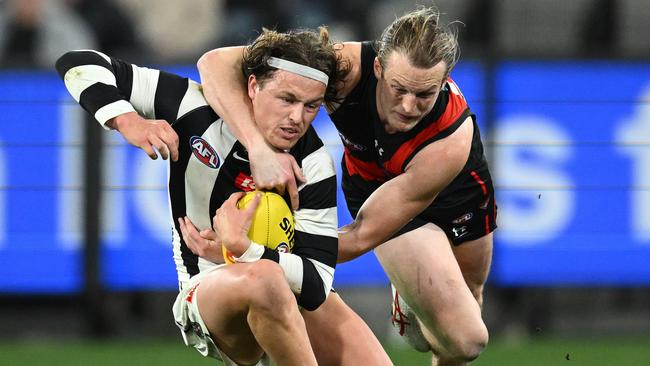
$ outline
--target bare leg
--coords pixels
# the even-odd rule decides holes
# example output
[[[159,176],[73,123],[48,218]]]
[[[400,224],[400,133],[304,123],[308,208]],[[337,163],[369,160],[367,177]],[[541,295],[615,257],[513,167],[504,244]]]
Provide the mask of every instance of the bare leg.
[[[481,308],[483,305],[483,291],[489,272],[491,266],[493,243],[493,234],[491,233],[483,237],[472,241],[466,242],[459,246],[453,246],[452,249],[467,285],[472,294]],[[433,366],[456,365],[455,361],[445,359],[443,354]]]
[[[466,283],[481,308],[483,304],[483,290],[491,267],[493,244],[493,233],[490,234],[475,240],[466,242],[458,246],[453,246],[453,251],[463,275]]]
[[[345,366],[370,365],[377,366],[392,365],[392,362],[375,336],[365,322],[349,307],[343,301],[337,293],[331,293],[324,304],[314,311],[302,311],[313,348],[320,366]]]
[[[449,242],[444,232],[436,225],[429,224],[399,236],[377,247],[375,252],[384,269],[400,294],[413,309],[423,325],[423,332],[440,358],[439,366],[463,365],[476,358],[487,344],[488,336],[487,329],[482,321],[480,307],[466,284]]]
[[[262,260],[257,262],[248,264],[241,263],[221,268],[202,280],[197,289],[198,306],[202,319],[209,330],[216,345],[235,362],[242,364],[253,364],[266,352],[277,365],[317,365],[308,337],[303,319],[299,311],[295,298],[286,281],[281,267],[272,261]]]

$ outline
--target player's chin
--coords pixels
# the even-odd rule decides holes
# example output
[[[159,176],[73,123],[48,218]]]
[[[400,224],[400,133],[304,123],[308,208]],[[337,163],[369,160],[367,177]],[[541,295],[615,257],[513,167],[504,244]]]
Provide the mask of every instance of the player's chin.
[[[396,120],[389,124],[393,131],[400,132],[407,132],[414,128],[417,124],[419,120],[405,121],[400,120]]]
[[[275,136],[277,137],[272,138],[270,142],[275,148],[282,150],[287,150],[291,148],[296,144],[300,137],[300,136],[293,138],[279,137]]]

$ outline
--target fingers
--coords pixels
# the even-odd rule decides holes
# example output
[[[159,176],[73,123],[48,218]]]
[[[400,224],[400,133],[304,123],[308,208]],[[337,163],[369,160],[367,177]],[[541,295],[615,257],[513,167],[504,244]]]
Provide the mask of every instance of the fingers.
[[[186,217],[178,219],[181,232],[184,241],[190,250],[195,254],[200,256],[204,256],[211,243],[210,239],[206,239],[202,237],[190,220]]]
[[[179,222],[183,238],[186,242],[186,243],[190,242],[194,243],[197,239],[201,239],[201,238],[197,230],[190,220],[186,217],[182,218],[179,218]]]
[[[183,240],[187,242],[187,240],[186,240],[189,236],[188,232],[187,234],[187,229],[183,218],[178,218],[179,226]]]
[[[217,234],[213,230],[205,229],[207,230],[202,230],[199,234],[201,237],[207,240],[211,240],[216,242],[218,238]]]
[[[297,210],[299,206],[299,194],[297,185],[296,180],[290,178],[287,182],[287,189],[289,196],[291,202],[292,210]]]
[[[144,150],[147,155],[153,160],[156,160],[158,156],[150,144],[146,143],[143,144],[139,146],[142,150]]]
[[[146,140],[140,147],[153,159],[157,159],[157,155],[154,149],[158,151],[161,157],[165,160],[171,157],[172,161],[178,161],[179,153],[178,154],[179,142],[178,135],[170,125],[165,120],[155,120],[147,127]]]
[[[179,151],[178,153],[179,148],[179,144],[178,137],[174,131],[174,136],[171,142],[172,143],[168,143],[168,146],[170,150],[172,161],[176,162],[179,158]]]
[[[178,161],[179,153],[178,154],[179,142],[178,135],[171,126],[167,122],[162,126],[165,126],[160,137],[165,144],[171,156],[172,161]]]
[[[293,156],[289,155],[291,159],[289,160],[291,161],[294,174],[295,178],[301,183],[305,183],[306,179],[300,167]]]
[[[157,136],[154,135],[149,138],[149,142],[160,154],[163,160],[167,160],[169,156],[169,151],[166,144]]]
[[[306,180],[299,165],[298,165],[293,156],[287,154],[291,168],[292,174],[288,176],[286,183],[286,187],[291,203],[292,208],[295,212],[299,207],[299,201],[298,182],[304,183]]]
[[[246,193],[241,191],[239,191],[231,194],[230,196],[224,204],[227,202],[232,205],[234,202],[235,206],[236,204]]]
[[[253,215],[260,203],[262,194],[257,192],[254,196],[253,200],[245,207],[244,212],[245,216],[248,218],[252,218]]]

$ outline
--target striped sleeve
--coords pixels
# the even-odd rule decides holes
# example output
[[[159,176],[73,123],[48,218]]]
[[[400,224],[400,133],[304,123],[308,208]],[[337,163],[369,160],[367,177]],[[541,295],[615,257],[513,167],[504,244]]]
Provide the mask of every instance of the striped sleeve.
[[[338,247],[337,224],[336,191],[336,178],[334,164],[326,148],[322,146],[302,159],[302,168],[307,182],[299,189],[300,208],[294,212],[295,228],[295,243],[292,253],[276,253],[270,250],[265,250],[264,258],[278,261],[283,268],[288,281],[293,291],[298,294],[298,304],[308,310],[314,310],[322,304],[331,290],[336,263]]]
[[[67,52],[56,61],[56,68],[72,97],[106,129],[106,122],[115,117],[128,112],[136,112],[148,119],[163,119],[172,123],[178,118],[183,104],[197,104],[196,100],[203,100],[199,88],[194,86],[194,82],[182,77],[161,71],[137,66],[92,50],[81,50]],[[189,99],[185,94],[190,94]]]

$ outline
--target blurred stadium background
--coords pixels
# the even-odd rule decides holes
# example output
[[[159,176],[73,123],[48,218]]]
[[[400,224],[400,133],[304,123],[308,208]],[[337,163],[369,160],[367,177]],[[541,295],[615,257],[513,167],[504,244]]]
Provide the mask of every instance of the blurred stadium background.
[[[177,286],[171,255],[165,191],[166,165],[126,145],[116,133],[104,133],[68,95],[53,69],[54,59],[69,49],[94,48],[135,63],[178,72],[198,80],[194,62],[204,51],[216,46],[242,44],[255,37],[261,26],[273,28],[328,26],[337,40],[372,40],[394,17],[416,6],[412,1],[203,0],[0,0],[0,339],[0,365],[212,364],[182,346],[170,310]],[[484,312],[493,340],[476,365],[650,365],[650,46],[650,4],[644,0],[437,0],[446,21],[457,21],[463,59],[452,75],[477,114],[497,188],[499,218],[494,257]],[[399,365],[427,365],[426,358],[404,347],[389,329],[390,289],[372,253],[338,268],[335,284],[344,297],[369,323]],[[336,159],[342,154],[337,135],[322,113],[315,123]],[[350,220],[342,200],[340,224]]]

